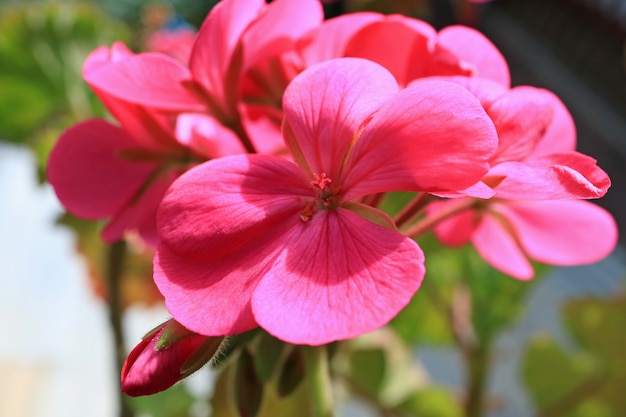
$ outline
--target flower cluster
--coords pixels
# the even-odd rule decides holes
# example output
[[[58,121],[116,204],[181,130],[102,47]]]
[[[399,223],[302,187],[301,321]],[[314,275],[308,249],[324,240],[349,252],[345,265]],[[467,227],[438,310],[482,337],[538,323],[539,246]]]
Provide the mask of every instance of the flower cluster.
[[[70,128],[61,137],[50,157],[48,174],[60,200],[71,213],[91,219],[109,219],[102,238],[113,242],[133,230],[155,246],[154,279],[174,319],[199,337],[191,350],[208,338],[237,334],[259,326],[285,342],[314,345],[351,338],[383,326],[409,302],[425,277],[424,255],[414,239],[431,230],[446,245],[455,246],[471,242],[490,265],[514,277],[526,280],[534,275],[529,259],[558,266],[595,262],[610,253],[617,241],[615,222],[606,211],[581,199],[603,197],[611,182],[593,159],[575,151],[576,134],[571,116],[558,98],[546,90],[528,86],[511,88],[508,66],[501,54],[483,35],[468,27],[452,26],[438,32],[425,22],[404,16],[357,12],[324,21],[320,0],[223,0],[212,10],[191,45],[187,63],[156,52],[133,54],[121,43],[94,51],[85,62],[83,76],[117,121],[88,120]],[[393,218],[380,205],[394,191],[415,192],[415,199]],[[129,361],[144,360],[141,353],[134,352]],[[139,380],[125,367],[125,377]],[[151,337],[140,346],[156,343]]]

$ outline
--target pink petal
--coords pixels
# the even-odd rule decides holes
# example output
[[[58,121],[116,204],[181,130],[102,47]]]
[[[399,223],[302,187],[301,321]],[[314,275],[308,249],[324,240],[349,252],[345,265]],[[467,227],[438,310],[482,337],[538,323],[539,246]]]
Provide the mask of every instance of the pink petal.
[[[507,204],[506,211],[501,211],[515,229],[520,243],[529,256],[538,261],[549,264],[566,266],[587,264],[599,261],[609,255],[617,245],[617,227],[614,219],[608,212],[593,203],[577,200],[560,200],[562,201],[520,202]]]
[[[453,82],[462,86],[471,92],[481,103],[485,109],[489,108],[498,98],[510,91],[508,88],[492,80],[485,78],[479,77],[457,76],[432,76],[431,79],[438,79],[444,81]]]
[[[181,173],[175,170],[170,171],[160,175],[158,178],[147,180],[142,190],[135,195],[133,199],[116,212],[102,232],[102,237],[104,241],[111,243],[123,238],[125,233],[132,230],[137,231],[146,244],[156,247],[159,242],[156,224],[156,215],[158,207],[166,191],[171,184]]]
[[[265,6],[265,2],[261,0],[225,0],[218,3],[211,11],[201,27],[191,53],[189,67],[194,79],[204,88],[222,109],[230,109],[233,104],[229,102],[231,95],[235,93],[235,86],[232,77],[237,77],[241,69],[233,60],[243,32]]]
[[[283,114],[281,110],[269,105],[262,105],[248,104],[240,103],[239,108],[241,122],[256,152],[264,154],[286,154],[287,151],[280,127],[282,122]]]
[[[331,59],[345,56],[345,49],[352,36],[363,27],[375,21],[383,19],[383,15],[371,12],[356,12],[338,16],[327,20],[298,40],[298,45],[303,63],[303,67],[307,68],[315,64]]]
[[[439,32],[438,37],[438,45],[451,52],[466,63],[475,68],[475,75],[491,79],[507,87],[510,86],[510,76],[508,66],[505,59],[495,46],[483,35],[479,32],[468,27],[460,26],[448,26]]]
[[[180,148],[177,144],[174,137],[170,119],[167,114],[119,99],[98,88],[94,88],[95,93],[127,133],[144,148],[161,151],[179,152]],[[83,74],[86,79],[92,74],[100,70],[105,69],[135,55],[121,42],[115,42],[111,48],[103,47],[97,49],[88,56],[83,67]]]
[[[434,231],[438,239],[445,245],[455,247],[461,246],[469,242],[479,222],[479,218],[477,214],[474,210],[469,209],[460,212],[455,215],[449,217],[437,224]],[[454,201],[449,201],[445,202],[433,202],[428,205],[428,215],[433,216],[451,204],[455,204]]]
[[[465,89],[455,84],[436,80],[422,80],[414,83],[391,98],[373,117],[357,141],[345,167],[345,178],[342,183],[346,201],[368,194],[393,190],[411,190],[438,193],[462,190],[477,183],[488,170],[487,162],[498,144],[493,124],[476,98]]]
[[[295,42],[308,31],[320,25],[324,18],[322,6],[318,0],[300,0],[296,2],[291,0],[273,0],[263,11],[259,16],[246,30],[242,38],[243,54],[243,70],[249,69],[260,62],[284,52],[294,47]]]
[[[287,138],[288,146],[296,158],[301,154],[306,161],[299,161],[305,170],[310,169],[310,173],[319,174],[325,173],[330,179],[338,178],[340,167],[346,152],[352,143],[357,131],[370,115],[377,110],[388,97],[397,91],[397,83],[391,74],[381,66],[367,60],[355,58],[344,58],[326,61],[310,68],[294,79],[285,92],[283,99],[283,107],[286,125],[293,133],[295,141],[289,140],[289,133]]]
[[[93,119],[75,125],[63,133],[50,154],[47,170],[48,179],[54,188],[59,199],[69,212],[88,219],[97,219],[109,217],[116,212],[134,196],[157,167],[155,163],[122,160],[117,156],[120,151],[131,148],[136,148],[137,144],[121,129],[103,120]]]
[[[591,157],[575,152],[560,154],[555,154],[548,157],[534,159],[527,164],[515,162],[505,162],[492,168],[485,179],[487,182],[489,177],[503,178],[495,188],[497,197],[511,199],[543,200],[554,199],[587,198],[598,198],[603,196],[610,186],[610,180],[607,174],[596,165],[596,161]]]
[[[400,234],[365,220],[348,210],[338,209],[316,217],[309,223],[302,223],[290,232],[290,240],[256,288],[252,298],[252,307],[255,318],[262,327],[280,339],[292,343],[318,345],[341,339],[351,338],[374,330],[387,323],[407,304],[419,287],[424,276],[423,255],[416,243]]]
[[[157,221],[162,242],[182,257],[216,260],[256,240],[267,239],[265,235],[292,217],[300,222],[300,214],[307,204],[305,198],[312,199],[313,195],[309,187],[309,180],[295,164],[278,157],[256,154],[225,157],[212,160],[189,170],[171,185],[159,209]]]
[[[135,55],[123,42],[114,42],[111,48],[104,46],[98,48],[90,53],[85,60],[82,70],[83,76],[85,77],[94,72],[113,63],[116,63],[122,61]]]
[[[191,84],[191,75],[187,69],[174,59],[158,53],[137,54],[90,71],[84,72],[85,81],[93,88],[127,102],[164,110],[201,110],[205,108],[188,89]]]
[[[522,280],[530,280],[534,275],[534,270],[516,240],[516,236],[511,235],[508,227],[490,214],[484,214],[472,237],[472,243],[478,252],[486,262],[496,269],[515,278]]]
[[[267,268],[267,262],[271,262],[275,255],[252,245],[249,252],[239,251],[221,260],[206,261],[181,257],[164,245],[159,245],[154,258],[154,280],[159,290],[164,296],[167,309],[177,321],[190,330],[208,336],[231,335],[249,330],[257,326],[250,307],[250,299],[259,279],[259,275]]]
[[[400,85],[406,85],[413,79],[426,75],[428,60],[429,46],[435,35],[434,31],[418,30],[407,22],[413,19],[396,16],[371,23],[353,35],[345,50],[345,56],[360,57],[379,63],[391,72],[396,78]]]
[[[541,140],[535,149],[532,155],[528,156],[531,158],[548,155],[553,153],[575,151],[577,139],[576,134],[576,129],[573,118],[564,104],[556,95],[544,89],[544,93],[548,99],[552,100],[553,114],[552,122],[548,127]]]
[[[197,34],[194,30],[182,27],[173,29],[160,29],[148,35],[144,43],[146,50],[165,54],[174,58],[185,65],[188,63],[191,52],[196,39]]]
[[[177,117],[176,130],[176,137],[179,143],[192,150],[198,155],[202,155],[207,159],[244,153],[246,150],[236,134],[231,130],[223,125],[215,118],[207,114],[189,113],[183,113]]]
[[[543,137],[544,133],[552,122],[553,112],[553,102],[547,95],[545,90],[528,87],[512,89],[501,95],[487,107],[485,107],[497,130],[499,139],[498,150],[489,163],[493,165],[506,161],[521,161],[532,153]]]

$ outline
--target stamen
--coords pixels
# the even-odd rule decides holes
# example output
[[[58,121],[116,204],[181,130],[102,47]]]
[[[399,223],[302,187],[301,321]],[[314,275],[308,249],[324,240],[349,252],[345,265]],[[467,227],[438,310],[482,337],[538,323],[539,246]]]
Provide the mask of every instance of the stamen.
[[[305,207],[301,214],[300,215],[300,219],[304,222],[308,222],[312,219],[313,215],[315,212],[315,203],[311,201],[305,206]]]
[[[332,182],[330,178],[329,179],[325,173],[323,173],[320,175],[314,172],[315,180],[310,181],[310,185],[319,189],[320,190],[324,190]]]
[[[310,185],[315,191],[318,199],[317,206],[321,209],[332,209],[337,207],[338,203],[336,194],[338,193],[337,187],[331,187],[332,180],[323,172],[319,175],[314,173],[315,180],[310,181]]]

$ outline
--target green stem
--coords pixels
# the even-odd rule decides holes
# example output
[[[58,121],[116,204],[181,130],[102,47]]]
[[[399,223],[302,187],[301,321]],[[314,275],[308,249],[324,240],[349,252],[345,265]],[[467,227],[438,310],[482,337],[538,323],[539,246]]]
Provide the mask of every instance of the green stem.
[[[468,374],[468,378],[467,395],[465,405],[465,417],[482,417],[484,410],[484,402],[486,383],[486,378],[488,373],[489,357],[489,348],[481,345],[468,349],[467,355],[465,360]]]
[[[331,384],[328,361],[327,351],[325,346],[302,346],[302,350],[305,362],[306,379],[308,384],[312,407],[313,417],[331,417],[334,415],[332,401]]]
[[[122,322],[122,313],[121,290],[120,284],[123,271],[123,267],[126,250],[126,244],[123,240],[114,243],[108,247],[107,266],[106,274],[108,289],[108,300],[109,320],[113,336],[114,351],[118,375],[120,373],[126,356]],[[127,403],[120,386],[118,390],[118,401],[120,413],[120,417],[133,417],[134,413]]]
[[[467,380],[467,389],[465,403],[465,417],[482,417],[484,412],[484,401],[486,385],[490,361],[491,337],[478,338],[472,323],[472,296],[469,288],[458,284],[454,289],[450,314],[451,325],[457,345],[461,351],[466,370]]]

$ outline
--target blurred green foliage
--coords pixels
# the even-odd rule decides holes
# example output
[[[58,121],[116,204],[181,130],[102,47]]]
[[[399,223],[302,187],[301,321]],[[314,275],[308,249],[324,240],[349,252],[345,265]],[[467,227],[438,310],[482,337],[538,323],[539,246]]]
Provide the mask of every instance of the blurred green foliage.
[[[131,41],[131,31],[125,24],[110,18],[98,7],[90,3],[76,2],[4,2],[0,7],[0,89],[2,96],[0,103],[0,140],[29,145],[37,154],[41,174],[49,152],[62,130],[74,123],[89,117],[105,115],[104,110],[81,78],[81,70],[84,60],[91,51],[102,45],[110,45],[114,40]]]
[[[566,350],[561,347],[547,334],[533,340],[529,346],[524,358],[524,380],[528,390],[539,411],[538,415],[548,417],[615,417],[622,416],[626,407],[626,358],[625,354],[626,339],[626,297],[622,295],[608,299],[586,298],[569,301],[563,309],[564,320],[571,337],[579,347],[575,350]]]

